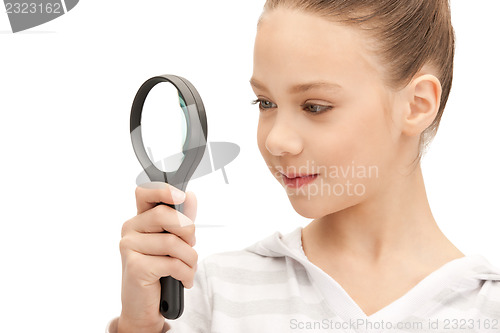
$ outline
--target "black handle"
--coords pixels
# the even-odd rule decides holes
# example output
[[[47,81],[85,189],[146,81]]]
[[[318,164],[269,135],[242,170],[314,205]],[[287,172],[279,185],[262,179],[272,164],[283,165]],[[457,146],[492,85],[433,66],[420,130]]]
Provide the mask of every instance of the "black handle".
[[[176,279],[171,276],[160,277],[161,292],[160,301],[160,312],[165,318],[170,319],[176,319],[180,317],[183,311],[184,306],[184,287],[181,281]],[[168,206],[175,209],[175,206],[170,204],[165,204]],[[167,230],[163,232],[168,233]]]

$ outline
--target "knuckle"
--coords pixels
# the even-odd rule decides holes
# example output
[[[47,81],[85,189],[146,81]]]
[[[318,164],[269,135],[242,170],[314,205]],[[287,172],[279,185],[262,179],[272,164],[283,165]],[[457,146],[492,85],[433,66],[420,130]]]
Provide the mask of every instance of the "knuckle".
[[[121,237],[123,238],[128,232],[130,228],[131,221],[129,220],[128,220],[124,222],[121,229]]]
[[[127,258],[126,265],[126,271],[130,272],[131,273],[137,273],[142,271],[143,269],[143,260],[141,260],[140,256],[137,256],[131,255]]]
[[[123,237],[120,241],[119,243],[120,253],[124,254],[128,250],[131,248],[131,242],[129,237]]]
[[[119,243],[119,247],[120,253],[122,256],[125,254],[126,250],[127,249],[125,244],[123,238],[122,238]]]
[[[136,200],[141,196],[142,190],[140,186],[137,186],[135,189],[135,194]]]

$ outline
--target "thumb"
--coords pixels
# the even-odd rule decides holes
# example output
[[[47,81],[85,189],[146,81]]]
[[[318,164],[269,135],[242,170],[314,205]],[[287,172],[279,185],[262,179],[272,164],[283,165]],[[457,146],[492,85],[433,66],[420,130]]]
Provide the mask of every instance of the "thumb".
[[[184,204],[183,208],[184,210],[183,214],[193,221],[194,224],[197,212],[197,199],[194,193],[194,192],[189,191],[187,192],[186,193],[186,197],[183,204]]]

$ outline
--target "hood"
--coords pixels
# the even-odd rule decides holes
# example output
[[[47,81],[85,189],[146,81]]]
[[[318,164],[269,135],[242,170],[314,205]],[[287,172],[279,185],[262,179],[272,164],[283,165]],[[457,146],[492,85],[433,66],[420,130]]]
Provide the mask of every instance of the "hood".
[[[280,232],[276,232],[244,249],[246,250],[259,255],[267,257],[283,257],[287,256],[296,259],[304,259],[301,257],[305,257],[302,247],[301,235],[302,227],[298,227],[291,232],[284,234]]]

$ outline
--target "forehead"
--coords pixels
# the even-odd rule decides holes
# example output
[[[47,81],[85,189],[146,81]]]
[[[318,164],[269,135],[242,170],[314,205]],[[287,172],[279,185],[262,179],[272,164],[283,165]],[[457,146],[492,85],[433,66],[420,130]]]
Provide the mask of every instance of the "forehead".
[[[254,77],[269,80],[285,77],[289,80],[297,82],[313,80],[323,80],[334,79],[341,84],[346,85],[365,80],[367,75],[372,77],[378,73],[378,67],[375,59],[368,51],[366,44],[370,41],[360,30],[327,20],[316,15],[294,9],[282,8],[277,8],[263,14],[256,36],[254,52]]]

